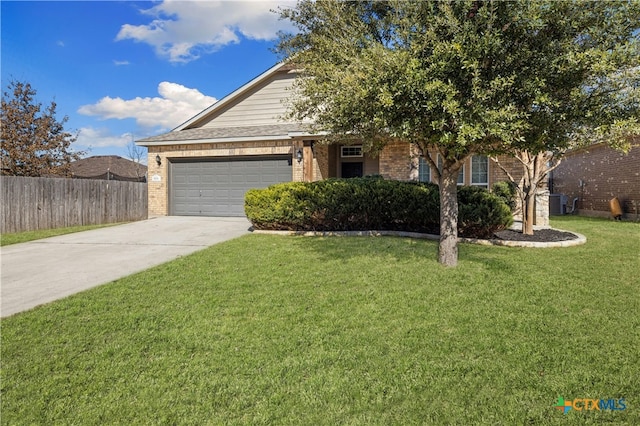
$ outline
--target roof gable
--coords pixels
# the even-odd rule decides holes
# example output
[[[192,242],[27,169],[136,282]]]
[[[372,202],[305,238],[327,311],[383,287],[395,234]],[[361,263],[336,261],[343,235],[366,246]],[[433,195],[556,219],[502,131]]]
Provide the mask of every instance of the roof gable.
[[[284,120],[283,116],[287,113],[287,106],[284,102],[291,94],[290,90],[298,73],[291,63],[281,62],[263,73],[173,130],[167,133],[146,138],[136,141],[137,145],[143,146],[206,143],[279,140],[309,136],[311,121],[300,122]]]
[[[178,131],[199,128],[221,128],[230,127],[275,125],[284,123],[282,116],[287,112],[283,101],[288,95],[287,91],[292,85],[296,74],[291,65],[281,62],[268,70],[179,126],[173,130]]]

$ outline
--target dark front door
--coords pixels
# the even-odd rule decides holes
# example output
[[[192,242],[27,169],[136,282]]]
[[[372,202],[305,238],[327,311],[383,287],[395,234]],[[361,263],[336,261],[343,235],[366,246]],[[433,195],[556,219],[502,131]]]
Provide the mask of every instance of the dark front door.
[[[341,168],[341,178],[346,178],[363,177],[363,162],[343,162]]]

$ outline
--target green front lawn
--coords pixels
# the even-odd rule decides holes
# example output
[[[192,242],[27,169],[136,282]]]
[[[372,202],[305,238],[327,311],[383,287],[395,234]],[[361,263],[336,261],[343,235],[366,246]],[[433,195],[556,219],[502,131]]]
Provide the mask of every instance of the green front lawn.
[[[563,216],[553,221],[554,226],[583,233],[589,238],[587,245],[556,249],[533,249],[460,245],[460,266],[451,270],[436,263],[437,242],[399,238],[321,238],[248,235],[72,297],[2,320],[1,424],[399,424],[640,424],[640,225]],[[558,398],[625,399],[626,410],[571,411],[565,415],[553,407]]]

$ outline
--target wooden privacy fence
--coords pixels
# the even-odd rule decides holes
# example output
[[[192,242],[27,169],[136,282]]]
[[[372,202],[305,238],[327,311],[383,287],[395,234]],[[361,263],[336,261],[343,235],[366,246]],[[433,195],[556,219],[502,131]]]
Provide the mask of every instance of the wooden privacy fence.
[[[21,177],[11,176],[0,176],[0,233],[8,233],[83,225],[90,225],[141,220],[147,218],[147,184],[136,182],[78,179]]]

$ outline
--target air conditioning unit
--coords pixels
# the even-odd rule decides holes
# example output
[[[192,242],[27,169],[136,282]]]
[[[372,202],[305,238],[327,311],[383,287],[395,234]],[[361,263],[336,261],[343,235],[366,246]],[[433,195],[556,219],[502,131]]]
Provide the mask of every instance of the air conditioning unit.
[[[549,194],[549,215],[563,215],[567,213],[567,209],[568,197],[564,194]]]

